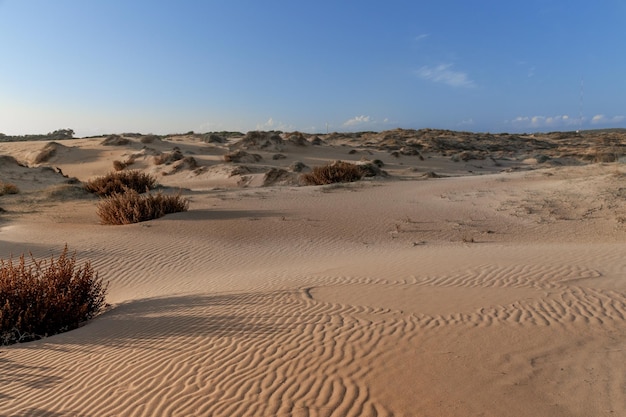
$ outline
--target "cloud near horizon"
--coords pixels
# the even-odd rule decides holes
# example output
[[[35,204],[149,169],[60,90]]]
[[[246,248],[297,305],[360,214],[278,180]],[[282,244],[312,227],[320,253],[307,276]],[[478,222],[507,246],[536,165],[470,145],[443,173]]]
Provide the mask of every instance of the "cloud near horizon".
[[[349,127],[363,124],[372,122],[370,116],[361,115],[350,119],[343,123],[343,126]]]
[[[470,79],[465,72],[452,70],[452,64],[441,64],[435,67],[427,66],[421,66],[416,72],[417,76],[422,79],[445,84],[454,87],[474,88],[476,85],[474,81]]]
[[[267,130],[276,130],[285,131],[296,130],[291,126],[279,121],[275,121],[271,116],[267,121],[261,124],[256,124],[256,130],[262,131]]]
[[[587,123],[594,125],[612,125],[622,123],[626,121],[626,116],[621,115],[609,117],[602,114],[598,114],[589,119],[583,116],[582,120],[578,117],[570,117],[569,115],[543,116],[538,115],[534,116],[519,116],[512,120],[505,122],[516,128],[545,128],[558,129],[567,127],[572,128],[579,128]]]
[[[581,122],[579,118],[573,118],[568,115],[546,116],[541,116],[538,115],[534,116],[519,116],[510,121],[510,124],[518,128],[526,128],[530,127],[535,128],[555,128],[580,125]]]
[[[621,115],[610,117],[608,117],[602,114],[599,114],[592,117],[591,122],[593,124],[603,124],[601,123],[610,124],[614,124],[621,123],[625,121],[626,121],[626,116]]]

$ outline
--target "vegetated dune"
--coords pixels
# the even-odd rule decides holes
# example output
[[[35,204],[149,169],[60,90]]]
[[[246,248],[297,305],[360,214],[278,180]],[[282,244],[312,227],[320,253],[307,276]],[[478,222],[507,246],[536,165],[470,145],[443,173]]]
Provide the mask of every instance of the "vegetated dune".
[[[66,244],[109,282],[109,310],[79,329],[30,343],[0,347],[0,370],[5,379],[0,389],[0,415],[152,416],[157,415],[212,416],[612,416],[626,414],[624,379],[626,372],[626,211],[624,134],[620,131],[515,135],[401,129],[377,133],[310,135],[299,133],[260,132],[209,139],[210,134],[175,135],[142,141],[142,136],[118,135],[129,142],[112,146],[97,138],[57,142],[69,149],[36,166],[24,157],[42,148],[40,142],[0,143],[0,180],[16,184],[21,192],[0,198],[0,259],[28,251],[39,257],[59,253]],[[53,198],[42,190],[75,185],[113,170],[113,160],[126,161],[133,154],[132,168],[155,175],[163,188],[179,189],[191,200],[189,211],[126,226],[102,226],[95,215],[98,198]],[[356,182],[304,187],[297,171],[338,161],[373,164],[384,171]],[[223,157],[238,150],[262,157],[254,162],[229,162]],[[155,165],[155,156],[174,153],[179,157]]]

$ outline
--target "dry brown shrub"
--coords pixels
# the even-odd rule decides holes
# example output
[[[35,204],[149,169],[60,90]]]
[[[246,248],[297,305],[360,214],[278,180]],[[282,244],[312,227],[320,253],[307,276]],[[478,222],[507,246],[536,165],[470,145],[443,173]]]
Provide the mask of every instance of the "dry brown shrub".
[[[262,159],[261,155],[257,154],[252,154],[242,150],[239,150],[223,155],[224,162],[243,163],[254,163],[258,162]]]
[[[156,141],[158,141],[161,139],[156,135],[147,135],[141,137],[140,142],[144,144],[150,144]]]
[[[101,220],[101,224],[116,225],[130,224],[159,218],[167,214],[188,211],[189,201],[181,196],[180,193],[173,195],[165,195],[161,193],[151,194],[150,193],[142,195],[133,190],[129,190],[123,193],[116,193],[100,201],[97,208],[97,213]]]
[[[7,194],[17,194],[20,192],[19,191],[18,187],[14,184],[0,181],[0,196]]]
[[[176,161],[183,159],[184,155],[178,147],[174,147],[171,152],[161,153],[154,157],[154,161],[155,165],[160,165],[164,164],[167,165],[171,164]]]
[[[305,185],[322,185],[336,183],[354,182],[362,179],[364,173],[359,167],[354,164],[342,161],[336,161],[323,166],[319,166],[313,167],[311,172],[302,174],[301,179]]]
[[[127,165],[123,162],[118,160],[114,160],[113,163],[113,167],[115,171],[121,171],[125,169]]]
[[[168,175],[177,173],[184,170],[193,170],[198,168],[198,164],[195,158],[190,156],[182,159],[176,162],[172,165],[172,169]],[[166,175],[165,173],[162,174]]]
[[[130,140],[119,135],[113,134],[104,139],[101,143],[101,145],[108,146],[121,146],[126,145],[130,143]]]
[[[104,308],[107,287],[92,268],[90,262],[85,262],[82,267],[77,267],[75,254],[69,256],[67,245],[56,261],[52,256],[49,261],[34,259],[31,254],[31,260],[27,263],[23,254],[17,262],[0,260],[0,334],[0,345],[29,341],[77,328],[82,323],[92,318]]]
[[[112,172],[104,176],[98,177],[89,181],[84,185],[87,190],[100,196],[108,196],[117,193],[122,193],[128,190],[133,190],[139,192],[145,192],[156,187],[157,183],[156,179],[149,174],[143,173],[137,170],[132,170],[128,171]]]

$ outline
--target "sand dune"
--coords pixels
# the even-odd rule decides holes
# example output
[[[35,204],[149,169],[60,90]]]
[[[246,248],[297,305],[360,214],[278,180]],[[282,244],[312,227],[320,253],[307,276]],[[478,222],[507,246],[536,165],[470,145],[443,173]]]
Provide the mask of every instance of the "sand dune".
[[[418,132],[397,130],[378,134],[318,136],[262,134],[225,138],[194,135],[149,138],[128,135],[126,143],[98,138],[57,141],[56,150],[45,162],[33,162],[46,142],[0,142],[0,181],[14,183],[21,192],[0,197],[0,258],[31,251],[36,257],[59,253],[66,243],[110,282],[107,311],[79,329],[29,343],[0,347],[0,416],[614,416],[626,414],[626,248],[625,167],[618,162],[595,161],[590,155],[605,155],[619,143],[612,132],[598,136],[493,136],[428,130]],[[81,182],[112,170],[116,160],[157,176],[162,185],[181,190],[190,200],[190,211],[127,226],[100,226],[95,210],[98,199],[79,192]],[[310,167],[339,159],[352,161],[380,159],[387,174],[344,185],[298,186],[294,162]],[[227,162],[223,156],[237,149],[260,155],[256,162]],[[290,173],[291,183],[267,186],[266,175],[274,168]]]

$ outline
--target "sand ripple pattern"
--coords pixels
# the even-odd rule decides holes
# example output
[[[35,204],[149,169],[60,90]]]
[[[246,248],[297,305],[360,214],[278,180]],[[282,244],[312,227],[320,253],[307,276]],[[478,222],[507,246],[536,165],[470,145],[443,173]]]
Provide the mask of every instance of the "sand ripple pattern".
[[[16,346],[0,352],[0,372],[5,380],[0,389],[0,415],[159,416],[391,416],[391,412],[373,398],[363,380],[370,369],[366,366],[380,353],[379,345],[395,332],[394,326],[371,326],[371,322],[354,317],[347,308],[316,302],[303,291],[177,297],[132,302],[118,307],[84,328],[23,347]],[[27,358],[30,366],[21,366]],[[101,325],[104,320],[115,325]],[[54,414],[63,410],[67,414]]]
[[[574,265],[518,265],[503,267],[487,265],[455,275],[426,277],[414,276],[405,280],[392,282],[381,279],[326,278],[323,286],[312,289],[312,297],[331,304],[352,305],[353,314],[378,315],[382,318],[391,313],[400,314],[404,320],[414,321],[418,328],[430,328],[454,324],[464,324],[472,326],[486,326],[497,324],[552,326],[573,323],[616,323],[623,324],[626,319],[626,294],[617,291],[576,285],[579,281],[590,282],[602,278],[602,274],[596,270]],[[429,310],[419,303],[434,302],[428,298],[450,295],[444,289],[453,289],[465,299],[471,299],[473,295],[481,295],[480,299],[473,303],[477,306],[469,311],[458,310],[447,313],[434,314],[422,311]],[[385,307],[384,295],[392,298],[390,305],[397,306],[402,297],[413,297],[406,310],[394,311],[394,307]],[[498,289],[515,289],[521,291],[491,292]],[[366,304],[359,305],[360,297],[368,300]],[[372,300],[378,299],[371,294],[379,294],[378,302]],[[518,299],[510,300],[517,295]]]

